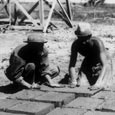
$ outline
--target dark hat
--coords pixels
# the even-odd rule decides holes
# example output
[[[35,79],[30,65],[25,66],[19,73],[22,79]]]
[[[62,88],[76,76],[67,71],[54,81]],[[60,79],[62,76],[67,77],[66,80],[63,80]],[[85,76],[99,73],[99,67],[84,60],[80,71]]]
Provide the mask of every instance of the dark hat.
[[[23,42],[32,43],[46,43],[47,42],[42,35],[38,35],[34,34],[36,35],[32,34],[33,35],[29,35],[27,39],[28,40]]]
[[[87,36],[92,35],[91,31],[90,24],[86,23],[79,23],[76,30],[75,29],[75,34],[79,37]]]

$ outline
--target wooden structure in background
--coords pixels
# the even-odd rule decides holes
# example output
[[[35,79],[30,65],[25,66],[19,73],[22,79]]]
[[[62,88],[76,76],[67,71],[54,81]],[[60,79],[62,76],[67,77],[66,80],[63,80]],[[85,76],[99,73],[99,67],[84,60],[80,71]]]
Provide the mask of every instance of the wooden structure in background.
[[[66,0],[67,10],[68,15],[71,20],[73,19],[72,15],[71,8],[70,0]]]
[[[27,18],[33,25],[32,29],[35,30],[40,30],[44,32],[46,32],[49,25],[54,25],[52,26],[56,27],[51,21],[51,19],[53,12],[57,13],[66,23],[69,27],[72,27],[71,19],[69,18],[71,18],[70,15],[70,11],[69,0],[66,0],[66,1],[68,5],[68,7],[67,7],[69,11],[69,13],[67,14],[67,13],[63,7],[60,1],[61,0],[53,0],[51,5],[47,0],[39,0],[28,10],[30,11],[26,11],[24,7],[22,6],[18,0],[8,0],[5,2],[2,0],[1,1],[2,5],[3,3],[2,7],[3,6],[0,10],[5,9],[6,12],[9,17],[9,25],[13,27],[14,29],[16,28],[20,29],[18,28],[22,29],[20,28],[24,29],[24,26],[20,26],[21,23],[24,22],[25,19]],[[34,18],[30,15],[33,11],[39,4],[39,15],[40,19],[39,21],[34,19],[32,19]],[[23,19],[18,20],[18,25],[15,25],[17,20],[16,6],[24,15],[25,16],[21,18]],[[48,16],[48,17],[45,21],[44,16],[44,3],[49,6],[50,10]],[[58,12],[60,11],[55,10],[55,7],[57,3],[58,3],[62,11],[62,13]],[[12,3],[13,5],[13,9],[14,17],[12,17]],[[68,15],[69,14],[69,17]]]

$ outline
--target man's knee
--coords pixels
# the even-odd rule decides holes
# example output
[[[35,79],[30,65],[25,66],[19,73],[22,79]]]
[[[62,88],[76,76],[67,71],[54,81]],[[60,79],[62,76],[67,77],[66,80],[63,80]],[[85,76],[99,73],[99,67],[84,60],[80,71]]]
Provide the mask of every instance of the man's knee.
[[[30,71],[35,70],[35,64],[33,63],[28,63],[25,68],[27,70],[32,70]]]

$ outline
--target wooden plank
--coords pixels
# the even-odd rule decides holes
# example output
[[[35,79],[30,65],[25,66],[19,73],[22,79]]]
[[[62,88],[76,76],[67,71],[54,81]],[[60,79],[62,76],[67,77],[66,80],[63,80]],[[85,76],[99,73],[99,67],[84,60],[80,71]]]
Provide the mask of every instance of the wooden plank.
[[[72,93],[76,95],[76,96],[80,96],[89,97],[101,91],[102,91],[102,89],[92,90],[91,90],[86,87],[81,86],[83,87],[68,88],[70,87],[58,88],[53,88],[43,85],[42,85],[40,90],[43,91],[51,91],[55,92],[68,93]]]
[[[53,3],[52,7],[50,11],[49,15],[44,28],[43,31],[44,32],[46,32],[48,26],[51,19],[52,14],[56,4],[56,0],[54,0]]]
[[[36,21],[34,21],[34,20],[27,12],[22,6],[22,4],[21,6],[17,0],[13,0],[13,1],[18,7],[27,17],[34,25],[34,26],[38,27],[38,25]]]
[[[9,22],[9,18],[4,18],[2,19],[1,17],[0,22],[4,22],[2,23],[7,22],[8,23]]]
[[[39,27],[26,26],[10,26],[10,28],[8,29],[14,30],[12,29],[17,30],[36,30],[37,31],[38,30],[42,31],[43,30],[42,27],[38,26]]]
[[[40,21],[40,24],[43,28],[44,24],[44,9],[43,0],[39,0],[40,3],[39,8]]]
[[[39,5],[39,0],[38,0],[28,12],[30,15],[34,9]],[[26,16],[24,16],[19,23],[19,24],[23,22],[26,18]]]

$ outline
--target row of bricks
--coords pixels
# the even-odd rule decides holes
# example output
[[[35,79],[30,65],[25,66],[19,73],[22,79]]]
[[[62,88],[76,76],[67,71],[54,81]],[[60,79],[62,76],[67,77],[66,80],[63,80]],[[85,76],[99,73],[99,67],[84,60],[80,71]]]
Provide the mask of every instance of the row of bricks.
[[[66,90],[62,89],[64,88],[56,89],[53,88],[49,89],[44,87],[43,86],[42,91],[34,90],[24,90],[13,95],[8,98],[10,99],[5,99],[0,101],[0,109],[2,112],[6,112],[6,115],[11,113],[14,114],[18,113],[18,115],[19,115],[20,112],[21,115],[26,114],[30,114],[43,115],[50,112],[50,111],[54,112],[51,110],[55,109],[55,107],[59,107],[63,106],[63,109],[62,108],[61,110],[66,109],[68,109],[67,111],[71,108],[73,112],[73,107],[77,113],[78,110],[76,109],[90,110],[95,109],[97,106],[98,105],[102,104],[103,100],[101,99],[97,99],[97,98],[92,96],[92,98],[84,97],[82,97],[76,98],[76,94],[80,94],[77,92],[83,93],[83,88],[82,89],[82,90],[79,88],[68,89],[68,93],[66,93],[67,89],[66,87]],[[100,90],[90,91],[86,88],[84,88],[84,95],[86,90],[86,94],[90,93],[89,94],[88,96],[91,95],[96,94],[96,92],[100,92],[98,91]],[[60,110],[60,108],[53,111],[61,111]],[[65,93],[63,92],[65,91]],[[82,92],[80,92],[81,90]],[[56,91],[53,91],[54,90]],[[59,90],[61,91],[58,91]]]
[[[39,102],[24,101],[20,100],[6,99],[0,101],[0,110],[6,112],[12,113],[29,114],[44,115],[48,113],[50,114],[47,115],[53,115],[53,113],[58,113],[62,114],[60,113],[65,113],[67,112],[68,114],[68,115],[72,115],[70,113],[73,112],[75,113],[80,112],[81,109],[83,114],[84,111],[84,114],[87,110],[90,111],[95,110],[102,111],[106,111],[108,114],[108,111],[115,112],[115,100],[109,100],[105,101],[101,99],[92,98],[86,97],[79,97],[75,99],[61,108],[56,108],[53,112],[54,107],[55,109],[54,104],[52,104],[49,100],[49,103]],[[51,113],[48,112],[52,111]],[[69,111],[69,113],[68,112],[66,111]],[[59,112],[56,112],[57,111]]]

